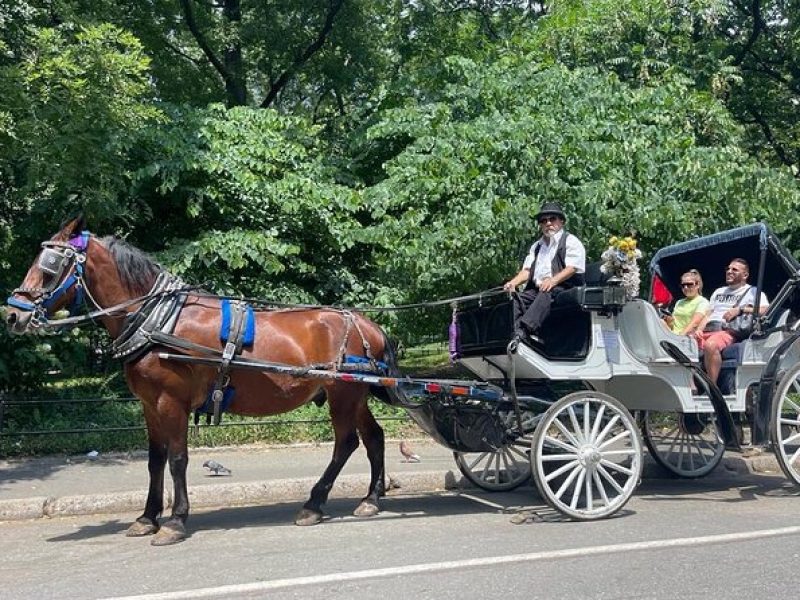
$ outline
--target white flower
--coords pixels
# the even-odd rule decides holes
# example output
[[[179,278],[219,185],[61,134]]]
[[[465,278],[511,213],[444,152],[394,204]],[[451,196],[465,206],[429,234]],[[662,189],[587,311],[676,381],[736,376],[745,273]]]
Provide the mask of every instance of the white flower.
[[[624,250],[612,244],[601,254],[602,263],[601,268],[601,272],[619,277],[628,297],[633,298],[638,296],[641,282],[639,267],[637,262],[642,256],[641,251],[637,248],[630,249],[629,247],[623,246]],[[612,240],[620,240],[620,238],[613,238]],[[627,243],[633,244],[630,240]]]

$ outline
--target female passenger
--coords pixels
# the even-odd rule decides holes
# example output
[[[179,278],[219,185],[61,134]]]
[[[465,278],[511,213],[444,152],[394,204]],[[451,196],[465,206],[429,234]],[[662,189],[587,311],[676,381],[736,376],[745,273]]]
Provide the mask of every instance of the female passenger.
[[[667,325],[673,333],[680,335],[694,335],[709,310],[709,301],[702,296],[703,281],[700,274],[696,269],[692,269],[682,275],[680,285],[684,297],[677,301],[672,312],[672,316],[665,319]]]

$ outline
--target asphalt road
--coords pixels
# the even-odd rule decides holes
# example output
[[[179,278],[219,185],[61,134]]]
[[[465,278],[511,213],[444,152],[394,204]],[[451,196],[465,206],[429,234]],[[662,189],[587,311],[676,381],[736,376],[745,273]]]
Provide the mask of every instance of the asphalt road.
[[[669,598],[796,597],[800,549],[799,492],[781,477],[741,475],[697,481],[646,480],[621,514],[608,520],[584,523],[564,521],[539,503],[531,487],[504,494],[446,492],[388,497],[382,515],[368,520],[348,516],[357,499],[335,499],[327,505],[331,518],[317,527],[301,528],[291,525],[297,502],[199,511],[190,518],[191,539],[173,547],[151,548],[148,539],[125,538],[123,532],[136,514],[83,516],[0,523],[0,598],[153,598],[388,599],[587,598]]]

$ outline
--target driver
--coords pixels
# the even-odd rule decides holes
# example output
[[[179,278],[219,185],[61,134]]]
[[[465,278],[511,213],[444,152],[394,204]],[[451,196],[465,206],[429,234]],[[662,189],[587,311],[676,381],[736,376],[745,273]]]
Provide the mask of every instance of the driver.
[[[532,245],[520,271],[511,279],[504,284],[503,289],[507,291],[514,291],[522,283],[526,284],[524,290],[514,297],[514,316],[515,330],[514,341],[522,340],[543,343],[539,336],[542,324],[550,312],[553,300],[560,293],[572,287],[583,284],[586,260],[584,246],[576,236],[567,232],[564,228],[566,216],[558,203],[544,203],[535,217],[541,232],[541,238]]]

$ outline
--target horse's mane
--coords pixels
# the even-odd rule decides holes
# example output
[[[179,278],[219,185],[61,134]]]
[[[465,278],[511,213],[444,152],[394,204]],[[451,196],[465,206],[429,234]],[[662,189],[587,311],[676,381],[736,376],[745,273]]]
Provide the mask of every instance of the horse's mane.
[[[145,294],[150,291],[158,274],[162,271],[162,267],[143,252],[124,241],[113,236],[107,236],[100,240],[109,251],[116,264],[123,285],[133,294]]]

